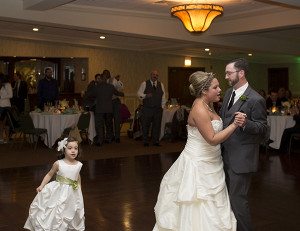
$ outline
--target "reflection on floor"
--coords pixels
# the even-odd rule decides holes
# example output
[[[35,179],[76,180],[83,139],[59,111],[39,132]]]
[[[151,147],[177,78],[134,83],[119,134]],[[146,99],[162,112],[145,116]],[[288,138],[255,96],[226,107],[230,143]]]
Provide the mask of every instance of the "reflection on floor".
[[[86,231],[151,231],[155,221],[153,210],[159,188],[160,181],[163,175],[177,158],[179,153],[168,153],[166,154],[157,154],[133,156],[117,158],[84,161],[81,175],[86,215]],[[260,163],[260,172],[254,175],[250,196],[250,205],[256,230],[271,231],[280,231],[284,230],[293,231],[300,230],[300,157],[299,153],[292,155],[291,160],[286,156],[274,155],[267,157],[262,152]],[[0,231],[14,231],[21,230],[27,216],[29,206],[35,194],[35,189],[51,165],[36,166],[2,169],[0,171]]]

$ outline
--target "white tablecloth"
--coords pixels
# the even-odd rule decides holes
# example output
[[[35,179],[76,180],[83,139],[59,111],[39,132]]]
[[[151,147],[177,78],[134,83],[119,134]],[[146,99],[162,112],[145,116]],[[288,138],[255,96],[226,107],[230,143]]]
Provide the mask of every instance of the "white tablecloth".
[[[164,107],[163,111],[161,123],[160,140],[164,137],[165,125],[167,124],[165,123],[172,122],[173,117],[175,113],[180,107],[172,107],[167,109],[165,108]]]
[[[30,112],[30,116],[32,117],[34,125],[37,128],[46,128],[48,132],[48,138],[49,142],[47,144],[47,140],[45,137],[44,142],[47,146],[51,148],[55,143],[55,142],[61,135],[65,128],[71,127],[76,125],[79,119],[80,115],[80,113],[74,114],[46,114],[42,113]],[[92,140],[95,135],[94,116],[91,112],[91,116],[89,128],[89,139]]]
[[[268,116],[267,118],[268,124],[270,127],[270,139],[274,141],[274,142],[269,145],[269,146],[273,148],[278,149],[280,148],[280,144],[283,132],[284,132],[284,129],[292,127],[295,125],[295,121],[293,120],[293,116]]]
[[[90,120],[88,133],[89,139],[92,143],[95,136],[96,136],[95,123],[94,112],[90,111],[90,116],[91,114]]]

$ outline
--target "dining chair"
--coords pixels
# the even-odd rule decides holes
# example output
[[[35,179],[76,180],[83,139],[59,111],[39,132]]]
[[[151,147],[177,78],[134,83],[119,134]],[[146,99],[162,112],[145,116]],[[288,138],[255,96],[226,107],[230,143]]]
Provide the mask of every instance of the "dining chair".
[[[8,137],[9,143],[12,143],[13,146],[13,144],[18,137],[19,136],[20,138],[20,134],[18,130],[19,126],[19,120],[20,112],[19,114],[15,107],[11,107],[5,111],[5,115],[4,122],[6,129],[6,134]],[[7,130],[8,127],[8,132]]]
[[[61,137],[59,139],[66,137],[68,137],[71,131],[76,127],[77,127],[80,135],[81,139],[87,141],[89,145],[90,144],[91,144],[89,140],[89,128],[90,120],[91,116],[89,111],[82,112],[77,123],[75,127],[74,126],[72,127],[65,128],[63,132]]]
[[[289,159],[291,154],[293,143],[296,141],[298,141],[299,143],[300,139],[300,133],[293,133],[293,135],[292,133],[289,141],[288,151]]]
[[[47,129],[43,128],[35,128],[33,121],[30,115],[28,114],[23,114],[21,115],[20,115],[18,123],[19,123],[19,128],[17,129],[22,135],[23,133],[23,142],[26,141],[27,135],[29,136],[29,140],[35,142],[34,149],[35,150],[36,150],[39,138],[41,135],[45,135],[47,140],[47,143],[49,143],[48,137],[48,133]]]
[[[265,153],[268,160],[269,158],[269,151],[271,151],[271,149],[269,145],[274,142],[274,141],[270,139],[270,136],[271,128],[268,124],[267,126],[267,130],[265,136],[263,140],[260,144],[261,147],[265,148]]]
[[[81,138],[86,141],[90,144],[89,137],[89,128],[90,120],[91,116],[89,111],[85,112],[83,112],[80,116],[77,125]]]

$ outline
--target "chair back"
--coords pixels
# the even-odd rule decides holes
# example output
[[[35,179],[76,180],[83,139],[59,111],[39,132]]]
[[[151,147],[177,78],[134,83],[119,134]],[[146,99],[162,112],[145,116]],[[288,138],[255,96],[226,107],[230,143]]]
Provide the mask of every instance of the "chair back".
[[[83,112],[80,116],[78,121],[77,126],[79,130],[87,130],[89,128],[90,118],[90,112]]]
[[[35,127],[31,117],[29,114],[23,114],[19,117],[19,121],[18,121],[20,126],[20,130],[25,131],[27,131],[35,129]]]
[[[13,131],[17,128],[19,127],[19,118],[20,114],[15,106],[12,106],[12,107],[5,110],[5,116],[4,121],[7,126],[9,126],[11,131]]]

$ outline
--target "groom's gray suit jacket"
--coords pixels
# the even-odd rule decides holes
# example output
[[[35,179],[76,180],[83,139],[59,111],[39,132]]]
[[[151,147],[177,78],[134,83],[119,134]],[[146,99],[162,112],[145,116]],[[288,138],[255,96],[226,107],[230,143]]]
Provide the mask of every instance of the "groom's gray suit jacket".
[[[265,138],[268,126],[267,123],[267,115],[265,99],[264,99],[254,90],[249,85],[243,95],[243,99],[239,98],[235,104],[228,110],[228,104],[232,91],[232,87],[226,91],[220,113],[223,123],[224,129],[234,121],[235,112],[240,111],[247,114],[247,122],[245,128],[237,128],[233,134],[222,144],[223,156],[224,164],[236,173],[248,173],[257,171],[259,154],[259,145]]]

